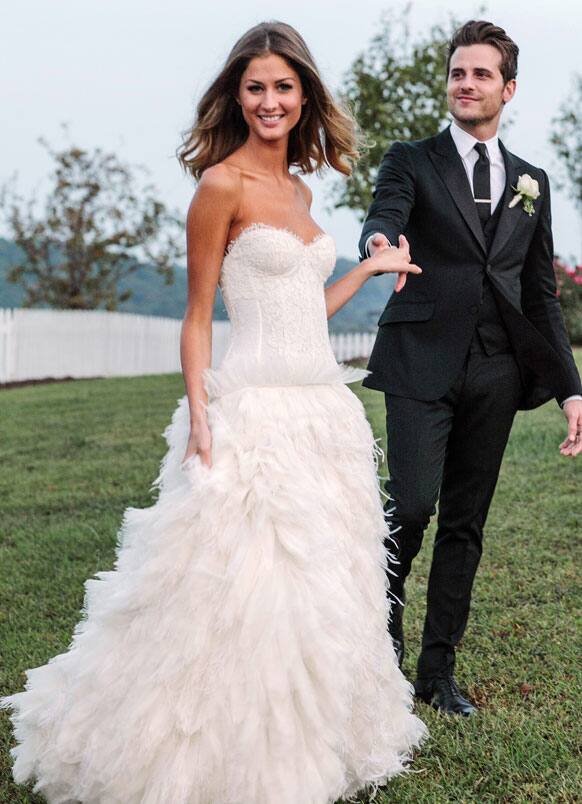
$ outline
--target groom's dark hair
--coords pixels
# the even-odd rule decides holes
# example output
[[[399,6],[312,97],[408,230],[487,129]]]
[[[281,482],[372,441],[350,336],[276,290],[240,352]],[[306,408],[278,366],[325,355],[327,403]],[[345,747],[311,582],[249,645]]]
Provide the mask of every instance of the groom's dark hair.
[[[455,50],[459,47],[481,44],[487,44],[496,48],[502,55],[500,70],[505,83],[516,77],[519,49],[517,45],[506,33],[504,29],[490,22],[481,20],[470,20],[455,31],[449,43],[446,68],[447,78],[449,73],[451,58]]]

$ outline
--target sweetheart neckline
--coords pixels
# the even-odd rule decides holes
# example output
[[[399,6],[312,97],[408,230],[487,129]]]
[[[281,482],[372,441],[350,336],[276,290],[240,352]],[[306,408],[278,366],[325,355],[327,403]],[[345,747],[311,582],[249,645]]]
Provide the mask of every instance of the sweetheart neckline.
[[[317,243],[325,237],[332,238],[326,231],[320,231],[316,236],[306,243],[301,237],[292,230],[284,227],[278,227],[270,224],[259,222],[253,222],[243,228],[235,238],[228,243],[225,254],[226,258],[244,235],[250,231],[264,229],[281,232],[290,236],[297,242],[305,248],[309,248]]]

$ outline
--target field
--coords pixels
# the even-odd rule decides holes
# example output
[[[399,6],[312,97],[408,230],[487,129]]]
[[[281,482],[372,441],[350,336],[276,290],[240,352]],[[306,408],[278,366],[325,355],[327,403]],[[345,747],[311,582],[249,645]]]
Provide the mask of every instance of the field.
[[[565,433],[563,414],[553,402],[536,411],[517,415],[486,531],[484,555],[477,579],[469,627],[458,655],[458,680],[480,707],[479,716],[467,721],[440,716],[421,703],[417,710],[429,725],[431,736],[413,765],[413,771],[376,795],[376,804],[492,802],[577,802],[582,785],[578,770],[577,739],[582,712],[576,622],[580,599],[576,573],[580,558],[582,463],[560,458],[557,447]],[[84,579],[112,565],[117,531],[124,508],[148,506],[153,498],[149,490],[164,451],[162,432],[183,389],[180,376],[82,381],[18,388],[0,392],[0,646],[0,695],[22,688],[24,668],[35,667],[66,648],[82,602]],[[408,639],[407,674],[412,677],[421,628],[432,530],[412,571],[405,626]],[[7,712],[1,712],[0,802],[40,804],[41,799],[12,783],[8,750],[12,742]],[[358,389],[378,437],[384,433],[382,395]]]

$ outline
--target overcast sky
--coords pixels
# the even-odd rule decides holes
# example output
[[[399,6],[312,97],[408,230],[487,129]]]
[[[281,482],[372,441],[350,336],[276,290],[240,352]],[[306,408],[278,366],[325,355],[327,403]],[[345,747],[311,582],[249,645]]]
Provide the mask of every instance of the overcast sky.
[[[69,123],[72,141],[84,147],[100,146],[115,151],[125,160],[147,165],[164,202],[185,212],[194,184],[182,174],[173,155],[183,129],[190,124],[195,102],[223,62],[234,41],[248,28],[264,19],[280,19],[295,26],[305,37],[327,82],[337,91],[352,59],[366,47],[385,8],[402,9],[402,4],[368,0],[297,0],[290,2],[251,0],[75,0],[14,0],[2,3],[0,14],[0,107],[3,115],[0,127],[0,183],[17,171],[22,191],[41,190],[50,162],[36,140],[41,135],[58,145],[65,143],[59,125]],[[517,94],[511,105],[514,123],[504,140],[509,149],[556,176],[556,161],[548,142],[551,118],[571,90],[573,73],[581,68],[582,16],[580,0],[533,3],[529,0],[491,0],[480,14],[481,3],[418,1],[412,5],[412,28],[420,31],[434,22],[446,22],[449,11],[462,20],[480,15],[506,28],[521,48]],[[319,224],[336,238],[339,254],[354,258],[360,226],[353,214],[345,210],[325,211],[330,202],[329,180],[309,179],[314,192],[313,214]],[[582,260],[582,230],[569,195],[553,190],[553,211],[556,252]]]

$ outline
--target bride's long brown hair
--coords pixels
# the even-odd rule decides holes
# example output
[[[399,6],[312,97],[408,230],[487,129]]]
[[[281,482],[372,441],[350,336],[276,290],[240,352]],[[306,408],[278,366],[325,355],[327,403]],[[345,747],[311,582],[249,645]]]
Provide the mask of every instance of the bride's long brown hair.
[[[205,169],[222,161],[243,144],[248,136],[248,128],[237,100],[241,77],[251,59],[269,54],[275,54],[286,60],[298,74],[307,103],[302,106],[302,117],[290,133],[288,147],[288,164],[299,167],[302,173],[312,173],[329,166],[346,175],[351,175],[352,164],[358,157],[358,147],[361,141],[356,122],[350,113],[336,102],[322,80],[310,51],[300,34],[290,25],[275,21],[260,23],[245,33],[234,46],[223,68],[199,101],[194,125],[184,133],[182,145],[177,149],[177,156],[184,169],[198,180]]]

